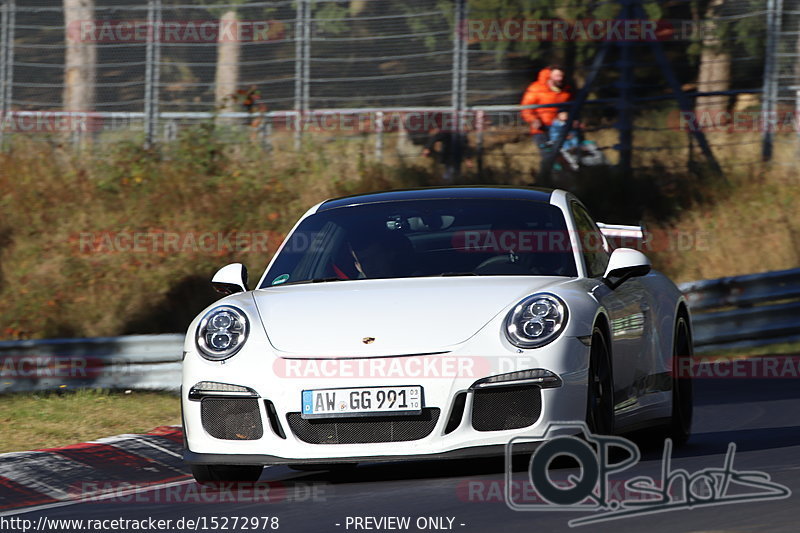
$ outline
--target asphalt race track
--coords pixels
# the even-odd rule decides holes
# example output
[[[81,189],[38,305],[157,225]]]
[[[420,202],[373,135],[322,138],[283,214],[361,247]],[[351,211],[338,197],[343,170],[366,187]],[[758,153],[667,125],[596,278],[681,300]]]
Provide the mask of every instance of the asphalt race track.
[[[424,462],[382,465],[363,465],[351,472],[297,472],[282,466],[265,469],[261,481],[272,481],[284,491],[278,501],[198,503],[155,500],[156,489],[138,494],[134,501],[107,501],[75,504],[14,515],[36,521],[38,517],[95,519],[136,518],[172,519],[204,517],[278,517],[280,532],[390,531],[399,529],[378,528],[376,522],[361,522],[362,527],[354,527],[354,517],[410,517],[410,528],[398,530],[419,531],[417,520],[421,517],[451,517],[453,531],[522,532],[571,530],[568,520],[592,515],[587,512],[516,512],[509,509],[496,489],[503,486],[503,459]],[[769,474],[774,482],[788,487],[794,494],[781,500],[718,505],[614,520],[575,528],[579,531],[660,532],[798,532],[800,511],[800,392],[796,379],[709,379],[696,381],[694,435],[687,446],[675,452],[672,469],[682,468],[691,473],[707,468],[723,468],[729,441],[737,444],[733,467],[736,471],[755,470]],[[625,478],[643,475],[661,478],[661,450],[651,447],[644,449],[641,462],[624,473]],[[447,530],[449,521],[420,523],[427,530]],[[521,479],[526,475],[523,465],[514,475]],[[205,523],[207,531],[216,530],[209,521]],[[186,481],[180,487],[194,486],[194,482]]]

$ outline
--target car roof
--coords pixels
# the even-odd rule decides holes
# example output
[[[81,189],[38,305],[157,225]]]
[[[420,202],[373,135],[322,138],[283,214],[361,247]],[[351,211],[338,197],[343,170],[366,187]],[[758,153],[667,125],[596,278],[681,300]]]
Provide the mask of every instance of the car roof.
[[[506,186],[453,186],[449,187],[434,187],[396,190],[348,196],[329,200],[322,203],[316,212],[343,207],[385,202],[437,199],[503,199],[526,200],[549,203],[553,192],[551,189]]]

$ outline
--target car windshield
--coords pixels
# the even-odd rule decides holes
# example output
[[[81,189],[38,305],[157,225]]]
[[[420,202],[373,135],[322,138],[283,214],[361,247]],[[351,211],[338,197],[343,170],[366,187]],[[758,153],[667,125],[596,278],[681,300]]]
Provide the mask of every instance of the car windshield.
[[[372,203],[328,209],[307,217],[291,235],[266,275],[262,287],[287,284],[365,279],[445,276],[496,276],[500,275],[577,276],[575,261],[570,245],[564,217],[560,209],[547,203],[525,200],[473,199],[447,200],[432,199]]]

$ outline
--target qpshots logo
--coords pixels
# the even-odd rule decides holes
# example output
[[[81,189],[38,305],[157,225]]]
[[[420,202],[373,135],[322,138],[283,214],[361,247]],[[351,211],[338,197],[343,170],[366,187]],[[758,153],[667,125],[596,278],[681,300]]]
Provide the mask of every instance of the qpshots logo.
[[[731,442],[721,465],[690,472],[685,469],[672,467],[672,440],[665,440],[660,478],[643,475],[629,477],[620,492],[618,476],[640,463],[641,455],[637,445],[623,437],[592,434],[584,422],[558,422],[549,424],[541,436],[513,437],[506,446],[505,502],[514,511],[588,512],[593,514],[568,521],[570,527],[676,510],[685,510],[727,504],[783,499],[791,496],[790,488],[771,481],[769,474],[759,471],[734,469],[736,445]],[[513,455],[536,441],[543,442],[534,451],[528,464],[528,481],[538,497],[534,499],[522,497],[524,493],[513,489],[516,483],[513,479]],[[554,479],[551,466],[560,458],[567,458],[580,467],[579,475],[568,474],[564,483]],[[617,495],[621,492],[626,495],[622,500]]]

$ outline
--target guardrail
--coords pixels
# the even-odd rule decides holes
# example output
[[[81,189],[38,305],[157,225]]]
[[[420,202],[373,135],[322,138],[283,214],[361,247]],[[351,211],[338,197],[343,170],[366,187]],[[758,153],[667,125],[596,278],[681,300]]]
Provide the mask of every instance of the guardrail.
[[[778,271],[686,283],[679,286],[687,298],[692,314],[695,350],[700,353],[723,349],[733,349],[788,342],[800,342],[800,269]]]
[[[156,390],[178,391],[181,379],[181,365],[184,335],[180,334],[162,335],[140,335],[106,338],[35,340],[0,342],[0,392],[36,391],[84,388]]]
[[[0,342],[0,392],[13,392],[84,388],[155,390],[178,391],[181,379],[180,374],[184,335],[180,334],[142,335],[106,338],[37,340]],[[800,341],[800,269],[781,271],[685,283],[679,287],[686,294],[692,313],[695,347],[698,353],[734,348]]]

